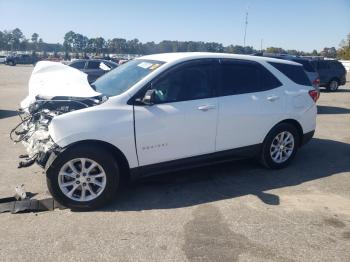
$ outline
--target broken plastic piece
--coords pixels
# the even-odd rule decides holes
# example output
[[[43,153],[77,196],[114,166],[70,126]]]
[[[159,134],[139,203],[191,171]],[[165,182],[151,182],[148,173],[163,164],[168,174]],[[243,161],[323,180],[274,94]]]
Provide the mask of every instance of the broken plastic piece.
[[[33,212],[52,211],[57,208],[61,210],[65,209],[67,208],[57,202],[52,198],[48,198],[46,199],[39,200],[33,199],[28,199],[17,201],[11,201],[7,202],[3,201],[4,199],[0,199],[0,213],[9,212],[13,213],[12,214],[28,212]],[[5,200],[10,200],[12,198],[5,198],[7,199]]]
[[[19,162],[18,167],[19,168],[28,167],[34,164],[35,160],[35,158],[33,159],[31,159]]]
[[[14,198],[15,196],[16,200],[23,200],[27,199],[27,195],[24,187],[24,184],[21,184],[23,185],[17,186],[15,188],[15,193]]]

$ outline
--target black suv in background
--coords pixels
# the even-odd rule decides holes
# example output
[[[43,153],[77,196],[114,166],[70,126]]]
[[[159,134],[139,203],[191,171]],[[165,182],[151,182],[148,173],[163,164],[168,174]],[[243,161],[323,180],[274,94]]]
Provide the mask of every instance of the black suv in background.
[[[99,59],[77,59],[79,60],[75,60],[69,64],[68,65],[77,69],[87,74],[88,76],[88,82],[91,83],[104,74],[117,67],[119,65],[111,61],[110,61]]]
[[[38,59],[37,57],[32,55],[21,54],[19,55],[11,55],[6,57],[5,64],[9,65],[14,66],[17,64],[31,64],[35,65],[38,61]]]
[[[274,58],[287,60],[292,61],[298,63],[302,65],[307,76],[314,87],[319,91],[319,76],[317,72],[311,63],[310,60],[305,58],[292,55],[284,54],[277,54],[269,53],[263,52],[265,53],[258,53],[254,55],[259,56],[261,56]]]
[[[322,87],[326,87],[327,91],[333,91],[333,92],[337,90],[339,86],[344,85],[346,82],[346,70],[342,64],[338,61],[334,60],[312,59],[311,62],[314,68],[315,68],[319,75],[320,81],[320,86]]]

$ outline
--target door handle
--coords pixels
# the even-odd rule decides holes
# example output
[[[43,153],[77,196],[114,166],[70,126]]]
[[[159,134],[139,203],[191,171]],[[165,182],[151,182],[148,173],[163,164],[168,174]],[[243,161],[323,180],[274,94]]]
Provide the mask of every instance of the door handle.
[[[269,96],[268,95],[267,100],[272,102],[278,100],[280,97],[276,95],[271,95],[273,96]]]
[[[198,109],[199,110],[203,111],[207,111],[211,109],[215,109],[215,106],[213,105],[201,105],[203,106],[199,106]]]

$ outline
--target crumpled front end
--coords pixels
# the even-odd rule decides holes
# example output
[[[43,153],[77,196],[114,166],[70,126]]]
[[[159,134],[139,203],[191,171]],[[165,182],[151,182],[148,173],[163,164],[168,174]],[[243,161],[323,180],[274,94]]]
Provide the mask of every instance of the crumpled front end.
[[[59,147],[55,144],[50,135],[49,126],[52,120],[56,116],[100,104],[104,101],[103,97],[88,98],[66,97],[45,98],[37,96],[35,102],[31,104],[27,111],[20,111],[21,122],[11,131],[10,137],[15,143],[22,142],[26,150],[27,154],[19,157],[26,158],[19,163],[19,168],[31,166],[36,161],[40,166],[44,167],[51,153],[59,151]]]
[[[19,164],[19,168],[29,166],[36,162],[41,166],[44,167],[51,153],[60,149],[54,142],[50,135],[49,126],[53,118],[59,115],[86,108],[100,104],[107,100],[107,98],[94,91],[87,81],[87,75],[74,68],[55,62],[42,61],[37,63],[32,73],[29,83],[28,97],[21,102],[20,116],[21,122],[10,132],[10,138],[16,143],[21,142],[26,149],[26,154],[19,157],[23,159]]]
[[[27,167],[33,164],[36,160],[41,160],[40,162],[46,161],[49,154],[57,147],[51,138],[49,134],[48,126],[55,114],[47,110],[42,110],[41,112],[21,114],[21,120],[20,124],[16,126],[16,128],[12,130],[10,135],[11,139],[15,142],[22,142],[26,150],[27,154],[21,156],[19,157],[25,159],[19,162],[19,168],[23,167]],[[46,163],[38,163],[43,167]]]

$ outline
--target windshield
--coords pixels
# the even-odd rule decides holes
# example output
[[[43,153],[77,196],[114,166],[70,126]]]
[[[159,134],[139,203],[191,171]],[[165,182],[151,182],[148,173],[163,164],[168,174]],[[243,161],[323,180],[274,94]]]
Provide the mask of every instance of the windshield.
[[[99,78],[92,84],[93,88],[98,92],[104,95],[109,96],[114,96],[119,95],[126,91],[153,71],[160,67],[164,62],[149,60],[136,59],[128,62],[120,66]]]

